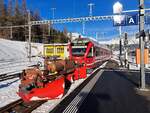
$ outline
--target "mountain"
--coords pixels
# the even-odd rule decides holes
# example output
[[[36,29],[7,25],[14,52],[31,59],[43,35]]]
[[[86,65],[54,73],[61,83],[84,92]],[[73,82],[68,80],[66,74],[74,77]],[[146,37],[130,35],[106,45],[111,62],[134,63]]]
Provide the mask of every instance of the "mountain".
[[[109,44],[107,45],[115,44],[119,44],[120,38],[113,38],[113,39],[106,41],[99,41],[100,44]],[[133,36],[129,36],[131,37],[128,37],[128,44],[138,44],[139,42],[140,41]],[[124,40],[123,38],[122,41],[122,45],[124,41]]]

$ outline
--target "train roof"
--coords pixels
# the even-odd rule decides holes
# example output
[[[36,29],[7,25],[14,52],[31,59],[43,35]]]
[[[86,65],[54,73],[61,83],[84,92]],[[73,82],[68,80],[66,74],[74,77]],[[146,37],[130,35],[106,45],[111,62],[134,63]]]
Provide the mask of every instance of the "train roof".
[[[92,42],[95,46],[100,47],[104,49],[110,50],[109,49],[109,48],[104,45],[101,44],[97,41],[93,39],[89,38],[78,38],[74,40],[73,39],[72,43],[85,43]]]
[[[70,44],[68,43],[52,43],[48,44],[44,44],[44,46],[68,46]]]

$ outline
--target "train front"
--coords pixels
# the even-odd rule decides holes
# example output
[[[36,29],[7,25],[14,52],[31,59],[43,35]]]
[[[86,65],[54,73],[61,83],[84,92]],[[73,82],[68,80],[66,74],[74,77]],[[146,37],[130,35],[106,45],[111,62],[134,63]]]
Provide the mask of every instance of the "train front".
[[[70,55],[72,60],[74,60],[77,65],[86,66],[87,69],[89,69],[93,68],[93,64],[95,57],[94,58],[94,53],[93,53],[94,51],[93,46],[94,46],[92,42],[89,40],[85,38],[77,38],[79,39],[74,39],[76,40],[72,41],[71,46],[71,55]]]

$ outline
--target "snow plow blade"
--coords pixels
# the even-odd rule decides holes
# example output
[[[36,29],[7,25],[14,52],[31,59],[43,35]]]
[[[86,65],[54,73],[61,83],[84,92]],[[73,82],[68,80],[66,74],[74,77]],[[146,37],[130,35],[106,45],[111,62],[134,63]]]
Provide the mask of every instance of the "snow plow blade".
[[[58,78],[50,82],[46,83],[44,87],[42,88],[35,88],[31,90],[31,91],[27,93],[21,92],[21,91],[17,93],[23,100],[27,102],[41,100],[45,100],[58,99],[62,98],[64,94],[65,86],[64,76],[59,76]]]

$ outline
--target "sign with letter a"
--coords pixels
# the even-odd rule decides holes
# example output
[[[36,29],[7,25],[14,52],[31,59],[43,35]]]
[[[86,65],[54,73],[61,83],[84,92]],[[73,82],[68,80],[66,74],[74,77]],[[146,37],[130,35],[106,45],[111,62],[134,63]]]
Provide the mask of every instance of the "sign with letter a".
[[[126,25],[138,25],[138,16],[136,15],[127,15],[126,18]]]

